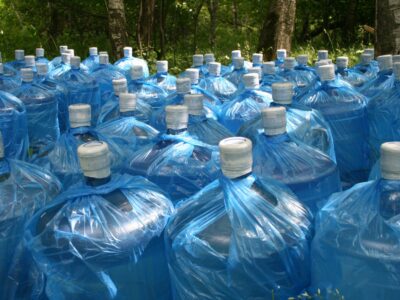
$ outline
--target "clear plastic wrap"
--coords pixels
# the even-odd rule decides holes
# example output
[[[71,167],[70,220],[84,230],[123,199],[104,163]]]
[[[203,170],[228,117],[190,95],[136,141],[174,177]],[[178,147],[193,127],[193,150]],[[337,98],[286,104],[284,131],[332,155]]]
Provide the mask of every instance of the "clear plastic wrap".
[[[129,92],[136,94],[138,99],[139,99],[146,104],[150,105],[153,109],[157,109],[165,105],[166,100],[168,93],[162,88],[154,84],[146,82],[144,79],[140,79],[136,80],[132,80],[129,84]]]
[[[204,143],[217,146],[222,139],[227,138],[232,136],[232,133],[217,121],[213,119],[208,118],[204,115],[190,115],[188,125],[188,132],[190,135]]]
[[[25,240],[41,270],[46,274],[46,295],[51,300],[74,299],[169,299],[171,294],[168,270],[164,253],[163,234],[164,228],[173,211],[173,205],[158,187],[142,177],[117,174],[113,174],[110,180],[100,185],[78,184],[55,199],[53,203],[35,214],[27,229]]]
[[[317,77],[315,73],[311,68],[307,67],[308,68],[289,69],[285,69],[278,73],[280,74],[278,75],[284,78],[288,81],[293,83],[295,88],[295,95],[296,97],[300,97],[307,93],[309,88],[313,85],[314,85],[317,79]]]
[[[167,72],[157,72],[157,73],[147,79],[148,82],[154,85],[156,85],[164,90],[169,94],[175,93],[176,89],[176,77],[172,75]]]
[[[224,77],[210,75],[207,77],[201,82],[200,87],[205,90],[214,95],[219,99],[221,103],[232,100],[236,95],[237,89],[235,85],[230,81]]]

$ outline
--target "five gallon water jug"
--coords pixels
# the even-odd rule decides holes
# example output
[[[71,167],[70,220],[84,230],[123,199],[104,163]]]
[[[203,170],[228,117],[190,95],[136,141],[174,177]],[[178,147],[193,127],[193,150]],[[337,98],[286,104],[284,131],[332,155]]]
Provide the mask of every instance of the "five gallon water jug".
[[[260,115],[262,109],[269,106],[272,101],[271,94],[260,90],[259,79],[258,75],[254,73],[243,75],[243,81],[245,85],[245,90],[241,93],[232,101],[224,103],[221,108],[220,121],[223,125],[233,133],[236,133],[245,122],[253,119]]]
[[[176,77],[168,73],[168,62],[167,60],[163,60],[161,61],[157,61],[156,63],[157,73],[150,77],[146,80],[150,83],[156,85],[165,90],[168,94],[173,94],[176,90]]]
[[[97,47],[90,47],[89,50],[89,56],[84,60],[83,60],[82,64],[88,68],[89,73],[93,72],[99,65],[100,64],[99,59],[100,61]]]
[[[188,134],[187,130],[188,126],[188,108],[182,105],[166,106],[166,114],[167,134],[160,135],[157,142],[153,145],[143,147],[134,154],[127,171],[137,175],[142,175],[158,185],[170,195],[171,200],[175,203],[194,194],[217,177],[218,171],[218,150],[216,146],[209,145],[197,140]]]
[[[21,100],[25,105],[27,113],[27,118],[29,138],[29,152],[30,156],[45,156],[52,149],[60,134],[58,119],[58,101],[54,94],[33,83],[34,75],[32,69],[21,69],[22,85],[17,89],[13,91],[13,94]]]
[[[0,64],[0,91],[10,92],[18,87],[20,84],[19,80],[16,78],[11,76],[7,76],[5,73],[4,66],[1,62]]]
[[[333,195],[325,207],[321,210],[316,222],[316,234],[312,246],[312,286],[314,290],[319,289],[323,295],[329,295],[338,290],[345,299],[357,299],[374,300],[378,299],[393,300],[398,299],[400,291],[400,280],[398,274],[400,268],[399,257],[400,242],[398,225],[400,194],[400,142],[382,144],[382,159],[381,163],[382,175],[380,179],[360,184],[345,192]]]
[[[36,299],[34,295],[39,295],[42,291],[41,287],[43,283],[40,274],[36,277],[29,278],[36,270],[32,260],[22,243],[25,225],[32,215],[39,209],[43,207],[53,199],[58,194],[61,189],[61,185],[54,176],[34,165],[10,158],[4,151],[2,135],[0,131],[0,192],[1,196],[0,211],[0,224],[1,228],[0,247],[0,299]]]
[[[244,58],[242,57],[235,57],[237,58],[233,58],[233,64],[234,68],[232,72],[231,72],[224,76],[237,87],[241,83],[243,75],[247,73],[247,68],[245,68],[244,62]]]
[[[337,161],[340,171],[342,181],[345,187],[349,187],[356,183],[361,182],[367,179],[370,166],[369,160],[368,133],[367,111],[366,110],[367,99],[362,95],[351,88],[341,85],[336,79],[333,65],[327,65],[319,67],[319,73],[321,80],[321,84],[316,88],[300,99],[300,103],[320,111],[328,122],[332,130],[335,146]]]
[[[78,149],[81,168],[85,176],[85,181],[76,185],[56,198],[53,203],[35,214],[28,228],[25,239],[36,261],[46,275],[46,295],[50,300],[61,299],[171,299],[170,281],[164,252],[163,231],[168,219],[173,212],[173,207],[170,201],[157,186],[141,177],[135,177],[125,174],[110,172],[109,150],[106,143],[92,142],[81,145]]]
[[[48,76],[51,79],[56,80],[60,80],[64,73],[65,73],[71,69],[70,62],[72,56],[69,54],[73,52],[73,50],[67,49],[61,54],[61,62],[58,64],[53,66],[50,70]]]
[[[49,63],[49,71],[51,71],[55,68],[60,64],[62,63],[62,54],[68,50],[68,46],[64,45],[60,46],[59,45],[60,56],[58,56],[52,59]]]
[[[35,51],[35,59],[36,63],[42,63],[49,64],[49,60],[45,57],[45,50],[42,48],[36,48]]]
[[[268,62],[264,62],[262,66],[262,70],[263,76],[261,80],[261,86],[260,88],[265,91],[270,92],[272,84],[276,82],[283,82],[287,80],[276,73],[276,68],[275,63],[274,61],[270,61]]]
[[[336,68],[337,66],[336,72],[343,80],[348,82],[349,83],[354,87],[359,88],[363,86],[369,79],[369,78],[360,73],[348,68],[348,57],[344,56],[341,56],[336,58]]]
[[[149,75],[149,71],[147,63],[145,60],[134,57],[133,58],[132,51],[132,47],[124,47],[123,51],[124,57],[115,62],[114,65],[119,69],[125,73],[126,77],[130,80],[130,72],[133,65],[143,65],[144,77],[148,77]]]
[[[308,286],[310,279],[309,245],[312,233],[312,217],[309,212],[288,189],[273,181],[262,179],[252,174],[251,141],[244,138],[227,138],[220,143],[222,173],[219,178],[204,188],[198,193],[178,206],[175,214],[167,226],[166,233],[167,256],[175,299],[196,299],[200,294],[202,299],[277,299],[294,298]]]
[[[7,76],[8,75],[14,76],[15,75],[24,67],[25,63],[24,56],[25,58],[25,51],[20,49],[16,49],[18,50],[15,50],[15,60],[10,62],[5,63],[4,68],[6,72]]]
[[[376,65],[372,63],[373,57],[371,54],[363,53],[360,58],[360,63],[354,66],[353,70],[362,74],[371,80],[372,79],[376,77],[379,71],[379,67]]]

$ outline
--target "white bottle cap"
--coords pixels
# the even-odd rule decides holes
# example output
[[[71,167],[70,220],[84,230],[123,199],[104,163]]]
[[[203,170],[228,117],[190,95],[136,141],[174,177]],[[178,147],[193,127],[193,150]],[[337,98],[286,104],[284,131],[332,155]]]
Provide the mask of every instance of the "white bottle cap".
[[[254,64],[261,65],[263,62],[263,54],[259,53],[254,53],[252,57],[252,63]]]
[[[131,57],[132,57],[132,47],[124,47],[123,49],[124,57],[128,58]]]
[[[318,50],[318,61],[323,60],[324,60],[328,59],[329,55],[329,54],[328,50]]]
[[[15,51],[15,60],[24,60],[25,53],[24,50],[18,49],[16,50]]]
[[[208,53],[204,55],[205,63],[208,64],[212,62],[215,62],[215,57],[213,53]]]
[[[24,59],[25,61],[25,67],[34,67],[35,65],[35,56],[31,55],[27,55],[27,57],[26,55]]]
[[[338,68],[347,68],[348,66],[348,57],[346,56],[341,56],[336,58],[336,64]]]
[[[120,112],[127,112],[134,111],[136,110],[137,96],[136,94],[130,93],[120,93],[119,96],[119,108]]]
[[[400,180],[400,142],[388,142],[381,145],[381,174],[382,178],[389,180]]]
[[[32,82],[34,78],[34,76],[33,69],[29,68],[22,68],[21,71],[21,78],[23,82]]]
[[[118,78],[120,79],[116,79],[112,80],[113,90],[115,95],[118,96],[122,93],[127,93],[128,91],[127,83],[127,79],[125,78]]]
[[[99,51],[99,55],[103,54],[107,54],[108,56],[108,52],[106,51]]]
[[[363,65],[367,65],[371,63],[369,62],[371,62],[373,58],[371,54],[366,53],[362,53],[364,54],[361,54],[361,62]]]
[[[167,73],[168,71],[168,61],[166,60],[159,60],[161,61],[157,61],[156,64],[157,72],[160,73]]]
[[[36,63],[37,73],[39,75],[46,75],[48,72],[48,67],[47,63]]]
[[[62,46],[59,46],[60,55],[63,54],[67,49],[68,51],[68,46],[64,45],[60,45]]]
[[[395,79],[398,81],[400,81],[400,62],[397,62],[393,64],[393,72],[395,76]]]
[[[260,80],[262,77],[262,71],[261,67],[251,67],[249,68],[248,69],[248,73],[253,73],[258,74]]]
[[[306,54],[301,54],[303,55],[298,55],[296,59],[298,63],[298,64],[303,65],[307,65],[308,63],[308,55]]]
[[[240,177],[249,173],[252,171],[253,160],[252,153],[252,143],[249,139],[242,137],[232,137],[224,139],[219,143],[220,157],[221,169],[223,174],[227,177],[232,179]]]
[[[330,65],[325,65],[318,67],[318,73],[320,77],[321,81],[330,81],[335,79],[335,69],[333,65],[329,64]]]
[[[4,74],[4,67],[3,63],[0,63],[0,74]]]
[[[142,65],[136,64],[138,65],[133,65],[131,69],[131,76],[132,80],[136,80],[144,78],[144,72],[143,65]]]
[[[274,61],[270,61],[268,62],[264,62],[262,66],[262,68],[263,74],[274,75],[276,72],[275,66],[275,62]]]
[[[191,80],[191,84],[198,84],[199,78],[199,70],[194,68],[187,68],[185,72],[186,76]]]
[[[204,96],[201,94],[186,94],[184,97],[184,105],[188,107],[188,111],[189,115],[203,115],[203,102]]]
[[[291,104],[294,94],[294,87],[292,83],[290,82],[280,82],[278,83],[273,83],[272,86],[272,97],[274,102],[281,104]]]
[[[80,162],[80,166],[85,176],[87,177],[100,179],[109,177],[111,173],[110,168],[110,156],[109,149],[108,145],[104,142],[100,141],[91,141],[93,142],[86,143],[78,147],[78,155]]]
[[[98,55],[98,48],[96,47],[90,47],[89,50],[89,55],[92,56]]]
[[[202,54],[196,54],[194,55],[193,56],[193,66],[202,66],[204,62],[204,58]]]
[[[186,94],[191,92],[191,81],[190,79],[185,77],[186,78],[178,78],[176,81],[176,90],[178,94]]]
[[[239,70],[237,69],[242,69],[244,66],[244,58],[242,57],[236,57],[232,59],[233,63],[234,69]]]
[[[62,60],[63,63],[66,64],[70,64],[70,60],[71,56],[69,53],[65,52],[61,54]]]
[[[166,113],[166,125],[168,129],[178,130],[187,128],[188,120],[188,107],[184,105],[167,105],[165,109]]]
[[[67,53],[69,53],[71,57],[75,56],[75,54],[74,49],[68,49],[64,51]]]
[[[36,48],[35,55],[36,53],[36,57],[44,57],[45,52],[44,48]]]
[[[375,56],[375,52],[374,48],[369,48],[367,49],[366,50],[365,48],[364,53],[369,54],[372,56],[372,60]]]
[[[264,134],[270,136],[278,135],[282,134],[286,132],[286,111],[285,107],[270,107],[262,110],[262,119],[264,131]]]
[[[400,62],[400,55],[393,55],[392,58],[392,62],[393,64],[397,62]]]
[[[392,69],[392,65],[393,63],[392,59],[392,55],[380,55],[382,56],[378,56],[377,61],[378,59],[379,69],[380,71],[387,70],[388,70]]]
[[[102,65],[107,65],[109,62],[109,58],[108,54],[105,54],[103,53],[99,55],[99,64]]]
[[[71,57],[70,61],[71,67],[76,68],[80,68],[81,58],[78,56],[75,56]]]
[[[215,76],[220,76],[221,70],[221,64],[217,62],[210,62],[208,65],[208,70],[210,75]]]
[[[241,51],[239,50],[234,50],[231,52],[231,56],[232,62],[234,58],[242,57],[241,56]]]
[[[286,58],[287,54],[287,53],[286,49],[278,49],[276,53],[277,53],[277,57],[278,59],[282,59]]]
[[[3,137],[1,131],[0,132],[0,158],[4,158],[4,146]]]
[[[69,117],[70,127],[72,128],[87,127],[91,125],[91,108],[89,104],[72,104],[74,105],[69,105],[68,110],[69,108]]]
[[[249,74],[244,74],[242,78],[246,89],[255,89],[259,88],[259,75],[256,73],[247,73]]]
[[[294,57],[286,57],[284,61],[284,69],[289,70],[293,70],[296,65],[296,61]]]

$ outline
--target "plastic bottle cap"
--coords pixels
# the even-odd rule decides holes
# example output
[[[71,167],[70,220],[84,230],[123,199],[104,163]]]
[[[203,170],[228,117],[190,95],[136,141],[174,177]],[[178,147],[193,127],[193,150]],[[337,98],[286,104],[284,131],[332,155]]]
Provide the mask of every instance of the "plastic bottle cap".
[[[191,80],[191,84],[198,84],[199,78],[199,70],[194,68],[187,68],[185,72],[186,76]]]
[[[46,75],[48,71],[48,67],[47,63],[36,63],[37,73],[39,75]]]
[[[112,80],[114,94],[117,96],[118,96],[122,93],[127,93],[128,89],[127,85],[127,81],[126,78],[118,78],[120,79],[116,79]]]
[[[341,57],[337,57],[336,62],[337,67],[340,68],[347,68],[348,66],[348,57],[344,56],[339,56]]]
[[[364,65],[369,65],[373,58],[371,54],[366,53],[362,53],[364,54],[361,54],[361,63]]]
[[[132,80],[135,80],[140,79],[144,77],[144,72],[143,65],[133,65],[131,69],[131,76]]]
[[[329,65],[318,66],[318,71],[321,81],[330,81],[335,79],[335,69],[333,65],[329,64]]]
[[[328,59],[329,55],[329,54],[328,50],[318,50],[318,61]]]
[[[264,134],[269,136],[278,135],[282,134],[286,132],[286,111],[285,107],[270,107],[262,110],[262,119],[264,131]]]
[[[204,59],[206,64],[208,64],[212,62],[215,62],[215,57],[213,53],[208,53],[204,55]]]
[[[106,51],[101,51],[100,50],[99,55],[103,54],[107,54],[108,56],[108,52]]]
[[[160,73],[164,73],[168,72],[168,61],[166,60],[160,60],[162,61],[157,61],[156,64],[157,72]]]
[[[379,69],[380,71],[387,70],[388,70],[392,69],[392,65],[393,63],[392,59],[392,55],[380,55],[382,56],[378,56],[377,61],[378,59]]]
[[[3,63],[0,63],[0,74],[4,74],[4,68]]]
[[[400,62],[400,55],[393,55],[392,58],[392,62],[393,64],[397,62]]]
[[[263,54],[259,53],[254,53],[252,57],[252,61],[254,65],[255,64],[261,65],[263,62]]]
[[[75,56],[75,54],[74,49],[67,49],[65,52],[70,54],[71,57]]]
[[[32,82],[34,78],[34,73],[32,69],[30,68],[22,68],[21,71],[21,78],[23,82]]]
[[[227,177],[232,179],[240,177],[249,173],[252,171],[253,160],[252,153],[252,143],[249,139],[242,137],[232,137],[221,140],[219,144],[220,155],[221,169],[223,174]]]
[[[201,94],[186,94],[184,97],[184,105],[188,107],[188,111],[189,115],[202,115],[203,113],[203,104],[204,96]]]
[[[262,70],[264,74],[273,75],[276,73],[275,64],[275,62],[274,61],[270,61],[268,62],[264,62],[262,66]]]
[[[369,54],[372,56],[372,60],[375,56],[375,52],[374,48],[368,48],[364,50],[364,53]]]
[[[191,92],[191,80],[188,78],[178,78],[176,82],[176,90],[178,94],[186,94]]]
[[[278,59],[282,59],[286,58],[287,54],[287,53],[286,49],[278,49],[276,53],[277,53],[277,57]]]
[[[236,70],[241,69],[244,67],[244,58],[242,57],[236,57],[232,59],[233,63],[233,65]]]
[[[393,71],[395,75],[395,79],[398,81],[400,81],[400,62],[397,62],[393,64]]]
[[[64,45],[60,45],[62,46],[59,46],[60,55],[63,54],[67,49],[68,51],[68,46]]]
[[[119,96],[119,104],[120,112],[127,112],[134,111],[136,110],[137,96],[136,94],[130,93],[120,93]]]
[[[262,77],[262,71],[261,67],[251,67],[249,68],[248,69],[248,73],[253,73],[258,74],[260,80]]]
[[[246,89],[255,89],[259,88],[259,75],[256,73],[247,73],[249,74],[244,74],[242,78],[243,78],[243,82],[245,86]]]
[[[382,178],[389,180],[400,180],[400,142],[388,142],[381,145],[381,173]]]
[[[0,132],[0,158],[4,158],[4,146],[3,137],[1,131]]]
[[[298,55],[296,59],[298,63],[298,64],[303,65],[307,65],[308,63],[308,55],[306,54],[301,54],[303,55]]]
[[[202,54],[196,54],[194,55],[193,56],[193,66],[202,66],[204,62],[204,58]]]
[[[98,48],[96,47],[91,47],[90,46],[89,51],[90,56],[93,56],[98,55]]]
[[[70,61],[71,67],[76,68],[80,68],[81,58],[78,56],[75,56],[71,57]]]
[[[36,48],[35,55],[36,53],[36,57],[44,57],[45,50],[43,49],[45,48]]]
[[[23,60],[24,60],[25,53],[24,50],[18,49],[19,50],[15,50],[15,59],[20,61]]]
[[[215,76],[220,76],[221,70],[221,64],[217,62],[210,62],[208,65],[209,74]]]
[[[109,58],[108,54],[105,54],[103,53],[99,55],[99,64],[102,65],[107,65],[109,62]]]
[[[286,57],[284,61],[284,69],[289,70],[293,70],[296,65],[296,61],[294,57]]]
[[[35,56],[31,55],[27,55],[26,57],[25,55],[25,66],[28,67],[34,67],[35,65]]]
[[[69,111],[69,117],[70,127],[73,128],[86,127],[91,125],[91,108],[89,104],[73,104],[68,107]]]
[[[234,50],[231,52],[231,56],[232,62],[234,58],[242,57],[241,56],[241,50]]]
[[[69,53],[65,52],[61,54],[62,60],[63,63],[66,64],[70,64],[70,60],[71,56]]]
[[[274,102],[281,104],[291,104],[294,94],[294,87],[292,83],[290,82],[281,82],[279,83],[273,83],[272,86],[272,97]]]
[[[124,55],[124,57],[128,58],[131,57],[132,57],[132,47],[124,47],[123,51]]]
[[[78,156],[80,161],[80,165],[83,172],[86,177],[95,178],[106,178],[110,176],[110,157],[108,145],[104,142],[100,141],[91,141],[93,142],[86,143],[78,147]]]
[[[165,107],[166,115],[166,124],[168,129],[178,130],[187,128],[188,120],[188,107],[184,105],[169,105]]]

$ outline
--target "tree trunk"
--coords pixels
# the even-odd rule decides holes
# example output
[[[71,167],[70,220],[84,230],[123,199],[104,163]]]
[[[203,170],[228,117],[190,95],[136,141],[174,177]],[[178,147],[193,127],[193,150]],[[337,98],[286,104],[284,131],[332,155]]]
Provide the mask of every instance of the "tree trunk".
[[[400,0],[376,0],[376,12],[375,39],[376,53],[377,55],[388,54],[400,54]]]
[[[152,45],[152,35],[154,27],[155,4],[155,0],[141,0],[140,3],[138,20],[137,25],[137,39],[140,51],[143,52],[143,47],[150,48]]]
[[[198,20],[201,10],[203,6],[204,0],[201,0],[195,10],[193,16],[194,27],[193,34],[193,53],[195,53],[197,49],[197,42],[198,24]]]
[[[112,44],[113,56],[119,58],[122,56],[123,47],[125,47],[128,43],[128,35],[124,4],[124,0],[108,0],[108,16],[109,32]]]
[[[344,22],[343,31],[344,42],[348,45],[352,44],[355,41],[356,35],[355,29],[356,31],[357,27],[356,28],[357,21],[357,16],[358,0],[352,0],[351,2],[350,0],[347,6],[347,10]]]
[[[266,15],[260,35],[258,47],[258,51],[263,51],[265,58],[269,60],[275,57],[276,50],[281,48],[287,49],[289,52],[291,48],[291,41],[294,29],[296,9],[296,0],[271,0],[269,8]]]
[[[209,41],[212,49],[215,50],[216,43],[216,39],[217,19],[217,11],[218,13],[219,0],[208,0],[207,3],[207,7],[209,12],[210,18],[210,32]]]
[[[233,0],[232,6],[233,22],[235,30],[239,29],[238,28],[238,9],[237,0]]]

